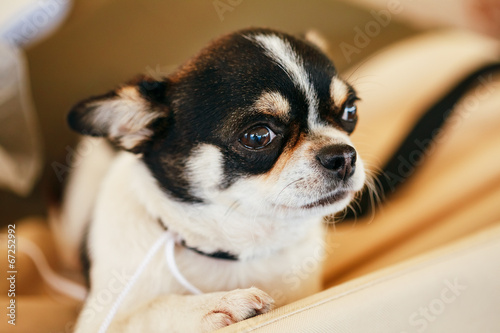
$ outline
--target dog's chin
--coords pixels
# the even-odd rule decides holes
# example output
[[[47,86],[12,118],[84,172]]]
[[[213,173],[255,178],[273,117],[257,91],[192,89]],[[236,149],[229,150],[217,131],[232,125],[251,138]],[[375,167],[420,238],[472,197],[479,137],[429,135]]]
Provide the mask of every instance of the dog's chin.
[[[324,216],[336,213],[346,208],[349,203],[353,198],[356,192],[356,191],[338,190],[306,203],[293,206],[283,205],[279,205],[275,211],[279,215],[289,217],[307,217]]]
[[[310,203],[309,203],[299,207],[306,210],[324,207],[333,205],[337,204],[344,199],[350,197],[350,192],[348,191],[342,190],[338,190]]]

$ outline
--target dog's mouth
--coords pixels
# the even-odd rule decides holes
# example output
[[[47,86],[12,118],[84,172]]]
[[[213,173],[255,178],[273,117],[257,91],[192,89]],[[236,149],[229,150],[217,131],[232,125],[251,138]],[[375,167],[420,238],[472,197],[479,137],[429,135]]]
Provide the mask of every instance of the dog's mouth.
[[[321,207],[333,204],[334,203],[347,197],[349,193],[349,191],[341,190],[339,190],[317,201],[301,206],[300,208],[305,209],[310,209],[318,207]]]
[[[355,191],[351,190],[343,189],[338,189],[337,191],[331,192],[317,200],[306,204],[300,204],[296,206],[286,205],[279,205],[277,208],[283,209],[287,211],[293,211],[297,212],[300,211],[303,213],[310,212],[318,210],[323,210],[328,207],[340,204],[344,204],[347,205],[346,200],[351,198]]]

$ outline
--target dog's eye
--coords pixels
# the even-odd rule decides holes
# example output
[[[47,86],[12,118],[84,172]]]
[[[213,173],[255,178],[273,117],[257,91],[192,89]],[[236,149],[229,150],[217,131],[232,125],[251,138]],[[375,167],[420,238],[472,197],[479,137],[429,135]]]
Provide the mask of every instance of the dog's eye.
[[[268,145],[276,136],[276,135],[272,130],[265,126],[257,126],[250,129],[240,137],[241,144],[247,148],[252,149],[260,149]]]
[[[357,107],[355,103],[359,99],[355,97],[351,97],[351,98],[347,100],[343,107],[342,115],[341,115],[340,119],[342,126],[349,134],[353,132],[357,122]]]
[[[357,107],[355,103],[355,100],[351,100],[346,103],[344,107],[343,113],[341,119],[346,122],[352,122],[356,120],[357,118]]]

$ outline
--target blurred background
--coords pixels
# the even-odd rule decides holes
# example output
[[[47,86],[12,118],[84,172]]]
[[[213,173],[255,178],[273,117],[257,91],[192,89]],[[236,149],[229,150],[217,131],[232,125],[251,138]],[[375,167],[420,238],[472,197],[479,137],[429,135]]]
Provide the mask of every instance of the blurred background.
[[[196,1],[166,0],[39,0],[21,0],[11,3],[0,3],[0,30],[5,48],[2,54],[2,98],[0,104],[0,160],[0,210],[2,214],[1,224],[6,225],[28,215],[46,215],[47,191],[68,176],[77,138],[66,126],[65,117],[68,110],[77,102],[92,95],[103,93],[141,72],[156,76],[166,75],[215,37],[237,29],[252,26],[272,27],[294,34],[303,34],[312,28],[320,33],[328,44],[328,51],[340,72],[363,61],[385,47],[426,30],[449,26],[456,26],[491,35],[499,35],[498,1],[389,1],[367,0],[350,1],[318,0],[301,1],[297,0],[200,0]],[[8,94],[19,100],[7,103]],[[7,88],[14,80],[19,86]]]

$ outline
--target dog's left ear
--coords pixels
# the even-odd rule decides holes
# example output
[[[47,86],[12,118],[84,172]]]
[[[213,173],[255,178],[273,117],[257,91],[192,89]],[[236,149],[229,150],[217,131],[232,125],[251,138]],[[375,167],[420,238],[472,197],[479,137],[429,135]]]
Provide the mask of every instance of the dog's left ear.
[[[150,140],[154,133],[152,124],[167,119],[169,111],[167,101],[168,79],[158,81],[144,76],[140,76],[127,84],[106,94],[90,98],[79,103],[69,112],[67,119],[70,127],[81,134],[91,136],[106,137],[117,146],[125,150],[136,153],[140,153],[144,144]]]

